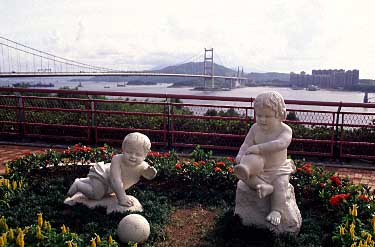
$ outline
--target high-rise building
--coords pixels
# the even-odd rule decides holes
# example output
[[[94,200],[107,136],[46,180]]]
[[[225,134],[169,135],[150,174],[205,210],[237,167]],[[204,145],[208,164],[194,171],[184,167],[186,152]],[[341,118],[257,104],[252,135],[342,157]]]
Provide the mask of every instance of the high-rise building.
[[[327,70],[312,70],[312,74],[310,75],[303,71],[299,74],[292,72],[290,74],[290,82],[293,86],[302,87],[307,87],[310,85],[314,85],[318,86],[322,88],[338,88],[340,87],[347,88],[359,83],[359,70],[350,70],[346,71],[342,69],[336,69],[334,70],[331,69]]]

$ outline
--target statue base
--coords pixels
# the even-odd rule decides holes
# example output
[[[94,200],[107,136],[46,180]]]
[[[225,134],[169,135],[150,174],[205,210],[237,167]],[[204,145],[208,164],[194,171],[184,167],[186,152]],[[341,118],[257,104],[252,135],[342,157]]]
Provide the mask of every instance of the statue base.
[[[97,207],[105,207],[106,209],[106,213],[109,214],[114,212],[118,212],[123,213],[127,211],[136,212],[142,212],[143,208],[139,201],[135,197],[128,195],[127,195],[133,203],[133,206],[129,207],[123,206],[118,204],[118,202],[117,198],[114,193],[110,194],[110,195],[105,197],[100,200],[95,200],[89,199],[82,194],[82,193],[79,192],[77,193],[71,197],[66,198],[64,201],[65,204],[72,206],[76,205],[77,203],[82,204],[86,206],[91,209],[93,209]]]
[[[262,228],[266,228],[272,231],[277,234],[287,233],[291,233],[298,234],[301,227],[302,222],[302,218],[298,207],[295,198],[294,189],[291,184],[288,185],[287,204],[282,215],[280,224],[276,226],[272,224],[266,220],[266,216],[270,213],[270,196],[260,199],[259,198],[255,190],[248,187],[244,182],[240,180],[237,184],[235,207],[235,214],[239,215],[241,219],[243,225],[249,226],[251,225]]]

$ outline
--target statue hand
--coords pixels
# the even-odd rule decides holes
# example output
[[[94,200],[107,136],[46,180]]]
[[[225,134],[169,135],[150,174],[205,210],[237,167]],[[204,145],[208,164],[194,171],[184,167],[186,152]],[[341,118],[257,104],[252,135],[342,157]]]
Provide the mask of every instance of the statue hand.
[[[119,204],[122,206],[129,207],[133,206],[133,201],[127,196],[126,195],[124,200],[119,200]]]
[[[246,154],[248,155],[249,154],[260,154],[260,150],[258,145],[254,145],[250,147],[246,150]]]
[[[143,176],[147,179],[153,179],[156,175],[157,174],[157,170],[152,166],[147,166],[147,168],[145,168]]]

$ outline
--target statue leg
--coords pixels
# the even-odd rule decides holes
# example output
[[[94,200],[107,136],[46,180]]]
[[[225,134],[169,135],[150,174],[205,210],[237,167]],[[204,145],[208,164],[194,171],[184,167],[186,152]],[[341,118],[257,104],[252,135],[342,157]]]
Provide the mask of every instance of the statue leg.
[[[250,188],[256,190],[259,198],[261,199],[271,194],[274,190],[274,189],[273,185],[267,183],[263,180],[257,176],[250,176],[249,178],[244,181]]]
[[[286,205],[286,200],[287,192],[289,181],[289,175],[282,175],[274,180],[273,184],[274,186],[274,191],[271,196],[271,211],[267,217],[265,219],[274,225],[279,225],[281,221],[281,215]]]
[[[71,187],[68,192],[68,196],[69,194],[74,192],[74,194],[78,192],[80,192],[88,198],[90,199],[99,200],[104,196],[106,191],[105,187],[101,181],[97,179],[93,178],[79,178],[81,179],[76,179],[72,186]]]

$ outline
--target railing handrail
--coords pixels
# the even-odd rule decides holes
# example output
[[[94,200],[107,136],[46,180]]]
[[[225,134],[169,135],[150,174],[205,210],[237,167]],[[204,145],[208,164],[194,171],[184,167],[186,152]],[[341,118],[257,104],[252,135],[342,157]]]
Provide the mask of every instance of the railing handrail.
[[[252,97],[247,98],[245,97],[211,96],[193,95],[178,94],[158,93],[145,93],[125,92],[101,91],[79,90],[72,90],[50,89],[23,88],[18,88],[0,87],[0,92],[38,93],[61,94],[69,94],[82,95],[86,96],[91,95],[114,96],[152,98],[167,98],[182,99],[205,100],[232,101],[241,102],[247,102],[252,103],[256,99]],[[375,108],[375,103],[365,103],[330,101],[320,101],[298,100],[290,100],[286,99],[285,104],[306,105],[324,106],[343,107],[356,107]]]

